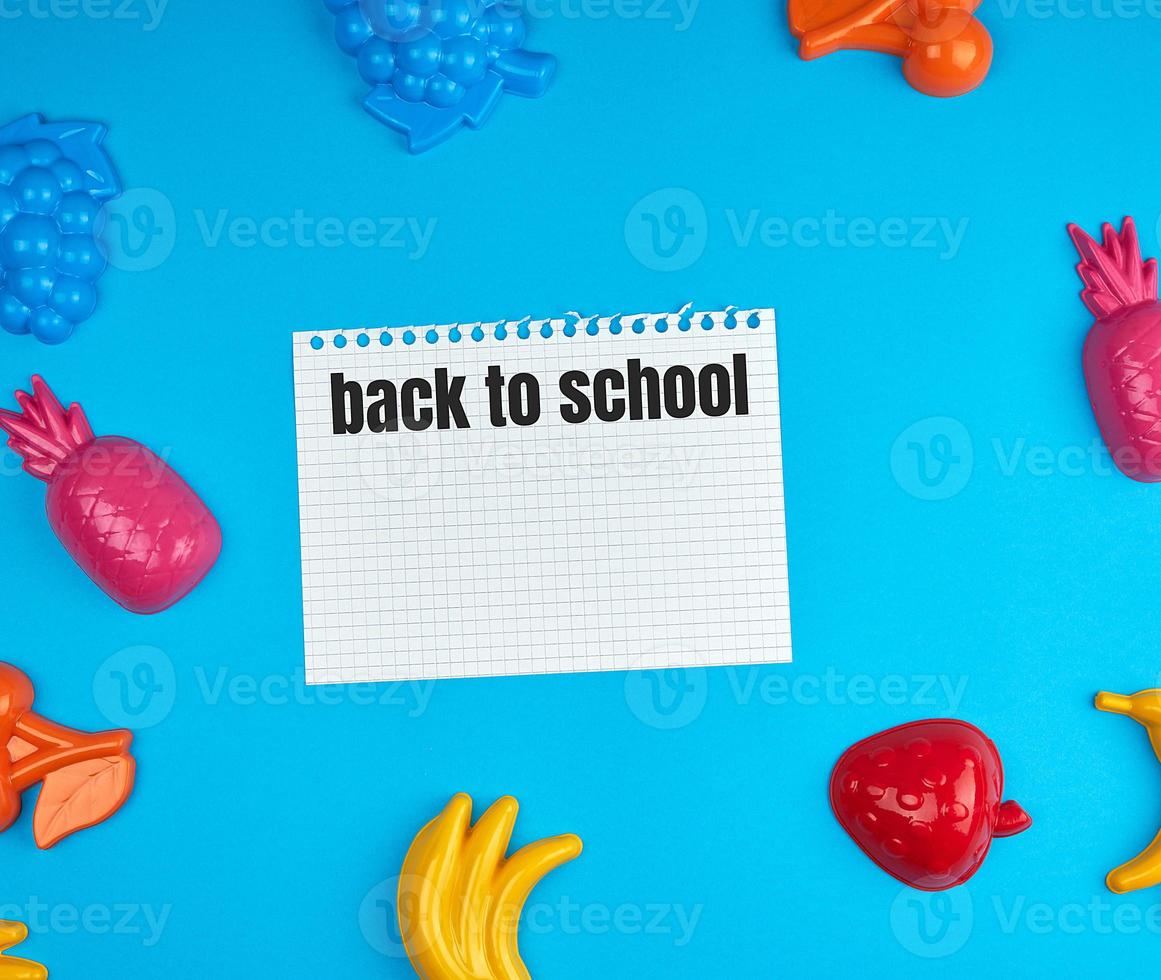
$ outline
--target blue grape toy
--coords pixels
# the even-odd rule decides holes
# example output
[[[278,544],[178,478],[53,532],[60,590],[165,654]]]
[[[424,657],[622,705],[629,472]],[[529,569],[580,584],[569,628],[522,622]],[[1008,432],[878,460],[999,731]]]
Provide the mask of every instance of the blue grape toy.
[[[97,222],[104,202],[120,194],[120,184],[111,161],[101,146],[107,130],[99,124],[78,122],[48,123],[34,113],[0,129],[0,327],[13,334],[32,334],[43,343],[56,344],[68,340],[77,325],[92,316],[97,302],[96,282],[106,268],[106,258],[97,241]]]
[[[323,0],[336,18],[336,40],[344,52],[357,58],[359,73],[373,87],[363,104],[369,113],[408,137],[408,149],[418,154],[445,140],[465,124],[475,129],[483,125],[505,91],[528,97],[539,97],[546,91],[557,65],[554,56],[524,50],[525,26],[521,12],[511,0]]]

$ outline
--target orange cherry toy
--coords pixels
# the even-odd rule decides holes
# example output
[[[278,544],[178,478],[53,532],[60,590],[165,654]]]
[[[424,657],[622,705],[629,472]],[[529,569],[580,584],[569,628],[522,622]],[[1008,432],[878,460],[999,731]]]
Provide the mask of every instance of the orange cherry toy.
[[[38,783],[42,784],[34,812],[33,829],[38,847],[46,850],[73,833],[94,826],[116,813],[131,795],[135,774],[135,762],[129,750],[133,734],[125,729],[92,735],[67,728],[30,711],[34,698],[33,684],[24,673],[9,664],[0,663],[0,766],[0,833],[10,828],[21,813],[21,794]]]
[[[903,74],[913,88],[931,96],[952,97],[968,93],[980,85],[989,73],[993,55],[992,39],[983,24],[973,16],[981,0],[789,0],[789,21],[792,33],[800,39],[800,56],[809,61],[840,50],[868,50],[896,55],[903,59]]]

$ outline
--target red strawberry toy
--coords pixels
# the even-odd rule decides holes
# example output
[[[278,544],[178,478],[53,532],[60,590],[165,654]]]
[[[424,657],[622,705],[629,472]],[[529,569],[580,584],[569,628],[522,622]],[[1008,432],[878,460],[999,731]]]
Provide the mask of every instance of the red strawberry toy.
[[[848,749],[835,765],[831,780],[831,805],[841,825],[874,862],[903,883],[924,891],[941,891],[964,883],[979,869],[994,837],[1012,836],[1028,829],[1033,821],[1016,802],[1002,802],[1003,768],[995,745],[976,727],[954,719],[911,722],[867,738]]]

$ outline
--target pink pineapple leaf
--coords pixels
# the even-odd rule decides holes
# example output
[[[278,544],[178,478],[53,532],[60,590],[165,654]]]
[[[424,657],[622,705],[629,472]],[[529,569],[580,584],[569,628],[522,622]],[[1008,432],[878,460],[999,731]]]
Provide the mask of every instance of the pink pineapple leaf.
[[[1120,235],[1109,222],[1103,225],[1103,245],[1099,244],[1086,232],[1074,223],[1068,226],[1069,233],[1081,258],[1077,270],[1086,287],[1081,294],[1083,302],[1098,319],[1102,319],[1122,309],[1147,302],[1156,302],[1158,298],[1158,262],[1152,258],[1143,263],[1134,220],[1130,217],[1125,217]]]
[[[58,466],[75,452],[93,440],[94,435],[81,407],[75,403],[66,411],[41,377],[35,375],[32,380],[33,394],[22,391],[16,392],[16,399],[23,413],[0,409],[0,428],[9,434],[8,446],[23,458],[25,471],[46,482],[51,480]]]

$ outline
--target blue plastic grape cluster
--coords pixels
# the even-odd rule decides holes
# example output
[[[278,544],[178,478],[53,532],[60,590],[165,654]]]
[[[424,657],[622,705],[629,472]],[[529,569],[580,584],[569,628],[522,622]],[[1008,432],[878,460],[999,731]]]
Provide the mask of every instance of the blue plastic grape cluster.
[[[106,268],[106,259],[97,242],[97,225],[103,202],[121,192],[112,164],[100,146],[106,132],[100,125],[81,123],[45,124],[39,116],[28,116],[0,130],[0,327],[13,334],[32,334],[43,343],[56,344],[70,338],[76,326],[91,316],[97,304],[96,282]]]
[[[493,110],[503,90],[534,98],[545,93],[556,66],[553,56],[523,50],[525,26],[520,9],[508,0],[324,0],[336,19],[336,38],[341,49],[357,58],[360,75],[373,88],[364,105],[373,115],[408,136],[411,152],[420,152],[447,138],[464,124],[477,128]]]

